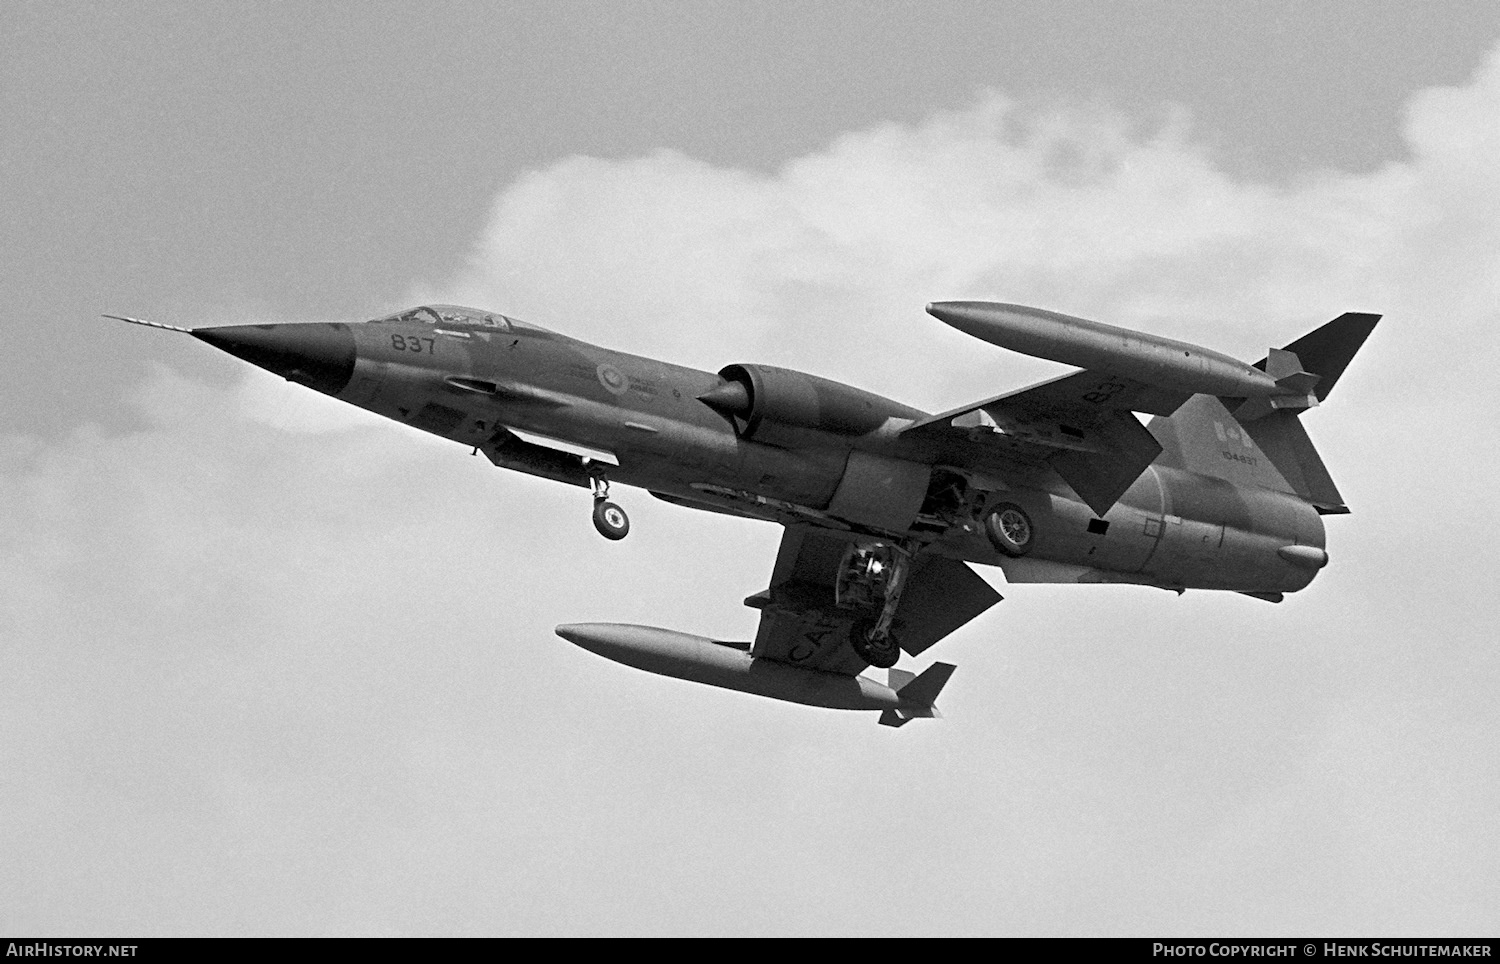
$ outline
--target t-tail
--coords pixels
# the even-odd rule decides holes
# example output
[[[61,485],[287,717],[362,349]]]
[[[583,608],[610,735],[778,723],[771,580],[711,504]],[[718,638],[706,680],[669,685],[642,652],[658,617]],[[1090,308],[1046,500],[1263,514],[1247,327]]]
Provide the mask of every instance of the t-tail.
[[[1301,413],[1325,400],[1353,357],[1375,327],[1380,315],[1348,312],[1281,349],[1274,349],[1255,366],[1275,378],[1280,385],[1295,388],[1298,394],[1256,399],[1196,395],[1170,416],[1155,417],[1147,427],[1164,449],[1158,462],[1242,485],[1255,485],[1296,494],[1324,514],[1343,514],[1349,510],[1300,420]]]

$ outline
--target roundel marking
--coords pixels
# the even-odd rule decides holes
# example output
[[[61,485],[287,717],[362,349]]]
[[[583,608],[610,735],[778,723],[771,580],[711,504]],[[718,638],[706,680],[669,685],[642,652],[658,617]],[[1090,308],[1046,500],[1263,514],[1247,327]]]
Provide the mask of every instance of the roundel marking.
[[[597,369],[598,380],[605,389],[615,395],[622,395],[629,390],[629,382],[626,376],[617,368],[607,363],[601,363]]]

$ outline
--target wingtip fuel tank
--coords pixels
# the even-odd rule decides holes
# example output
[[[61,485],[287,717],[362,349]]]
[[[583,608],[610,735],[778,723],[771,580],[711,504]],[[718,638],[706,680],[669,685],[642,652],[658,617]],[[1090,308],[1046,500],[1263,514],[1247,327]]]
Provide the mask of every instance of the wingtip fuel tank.
[[[557,626],[557,635],[599,656],[652,673],[801,704],[836,709],[881,711],[881,724],[899,726],[913,718],[936,718],[935,700],[955,668],[950,664],[937,662],[920,676],[893,670],[892,687],[862,676],[806,669],[780,661],[754,658],[745,643],[729,643],[657,627],[609,623],[578,623]]]
[[[945,323],[974,337],[1006,349],[1091,370],[1114,373],[1165,389],[1224,397],[1255,398],[1286,395],[1294,391],[1266,372],[1224,354],[1192,344],[1037,308],[1020,305],[974,301],[928,303],[927,312]]]

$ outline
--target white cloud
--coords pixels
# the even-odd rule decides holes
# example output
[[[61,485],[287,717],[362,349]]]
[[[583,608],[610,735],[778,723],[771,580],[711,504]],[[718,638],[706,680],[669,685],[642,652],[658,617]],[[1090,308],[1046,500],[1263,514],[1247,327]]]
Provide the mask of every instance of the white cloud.
[[[1026,302],[1190,338],[1252,357],[1345,309],[1385,311],[1396,326],[1422,323],[1434,347],[1474,354],[1455,334],[1487,330],[1494,317],[1497,176],[1472,145],[1494,135],[1494,62],[1462,91],[1428,92],[1414,102],[1409,125],[1415,158],[1361,176],[1322,171],[1286,187],[1240,183],[1218,170],[1178,114],[1144,130],[1097,110],[1030,114],[992,93],[966,111],[942,114],[914,127],[888,125],[843,136],[821,153],[789,162],[773,177],[713,167],[669,151],[618,162],[576,157],[532,174],[502,194],[468,268],[441,290],[447,295],[507,310],[621,348],[711,367],[749,358],[802,367],[907,394],[920,404],[938,406],[1022,372],[1038,371],[947,331],[920,311],[925,301],[969,297]]]

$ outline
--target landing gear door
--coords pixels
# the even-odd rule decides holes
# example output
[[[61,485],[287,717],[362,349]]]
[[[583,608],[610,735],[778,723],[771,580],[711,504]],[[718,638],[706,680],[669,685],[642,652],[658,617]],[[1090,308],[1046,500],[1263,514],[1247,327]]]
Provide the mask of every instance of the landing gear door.
[[[964,562],[943,557],[927,556],[918,559],[898,607],[892,631],[904,651],[913,656],[918,655],[1001,600],[1002,596]]]

